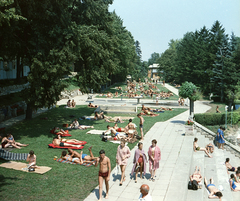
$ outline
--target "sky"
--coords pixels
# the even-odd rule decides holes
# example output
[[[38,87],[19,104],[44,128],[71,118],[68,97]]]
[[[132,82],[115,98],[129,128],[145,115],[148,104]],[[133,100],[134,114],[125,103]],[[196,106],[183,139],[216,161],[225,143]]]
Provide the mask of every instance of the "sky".
[[[142,52],[142,60],[146,61],[150,58],[152,53],[156,52],[161,54],[168,48],[168,44],[171,39],[179,39],[183,38],[184,34],[188,32],[199,30],[205,25],[209,30],[217,19],[222,24],[225,29],[225,32],[230,35],[233,31],[235,35],[240,37],[240,0],[114,0],[113,4],[109,7],[109,11],[115,10],[116,14],[123,20],[123,24],[127,30],[131,32],[135,40],[139,40]]]

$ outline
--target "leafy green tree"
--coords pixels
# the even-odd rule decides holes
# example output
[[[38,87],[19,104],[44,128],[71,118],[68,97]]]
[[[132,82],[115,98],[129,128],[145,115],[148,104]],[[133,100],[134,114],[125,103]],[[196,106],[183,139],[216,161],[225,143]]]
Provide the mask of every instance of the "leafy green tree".
[[[196,85],[195,85],[191,82],[187,82],[187,81],[183,83],[179,90],[179,96],[185,98],[189,98],[190,102],[190,114],[191,116],[193,112],[194,114],[194,101],[198,100],[200,98],[200,94],[198,90]]]
[[[152,53],[150,58],[148,60],[148,65],[152,65],[152,64],[156,63],[160,56],[160,54],[155,52],[153,53]]]

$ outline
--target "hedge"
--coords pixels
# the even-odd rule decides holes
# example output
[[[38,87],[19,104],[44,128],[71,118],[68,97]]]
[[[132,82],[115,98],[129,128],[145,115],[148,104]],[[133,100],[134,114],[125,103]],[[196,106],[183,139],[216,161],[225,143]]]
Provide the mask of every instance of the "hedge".
[[[225,124],[225,113],[206,113],[202,114],[196,114],[194,115],[195,121],[203,125],[220,125]],[[232,124],[237,124],[240,120],[240,111],[237,111],[232,113]],[[227,117],[227,123],[230,124],[231,122],[231,112],[228,112]]]

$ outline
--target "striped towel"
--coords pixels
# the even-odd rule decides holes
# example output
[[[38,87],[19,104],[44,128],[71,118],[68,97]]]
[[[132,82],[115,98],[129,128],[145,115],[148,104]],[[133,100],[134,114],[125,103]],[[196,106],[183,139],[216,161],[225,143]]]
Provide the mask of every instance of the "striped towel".
[[[14,153],[1,149],[0,150],[0,158],[7,160],[15,161],[16,160],[26,160],[28,155],[28,153]]]
[[[61,163],[67,163],[67,164],[77,164],[63,159],[65,159],[59,158],[59,159],[56,159],[57,162],[61,162]],[[84,163],[82,164],[83,166],[89,167],[93,165],[92,163],[86,163],[86,162],[84,162],[85,160],[83,160]],[[94,163],[96,163],[96,159],[94,160]],[[55,159],[54,159],[55,160]]]

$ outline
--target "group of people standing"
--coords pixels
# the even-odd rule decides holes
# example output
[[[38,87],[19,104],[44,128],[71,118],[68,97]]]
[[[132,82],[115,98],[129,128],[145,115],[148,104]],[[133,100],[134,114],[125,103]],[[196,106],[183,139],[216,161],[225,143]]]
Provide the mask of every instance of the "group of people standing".
[[[131,173],[132,177],[133,176],[135,172],[135,183],[137,183],[138,172],[139,173],[140,171],[140,177],[141,179],[145,178],[143,177],[146,173],[146,164],[149,160],[149,171],[151,175],[150,180],[154,182],[155,180],[155,175],[156,171],[159,167],[159,162],[161,159],[161,153],[160,149],[157,145],[157,141],[154,139],[153,141],[152,139],[152,144],[149,148],[147,154],[147,156],[143,148],[143,143],[141,142],[138,143],[138,149],[136,149],[134,156],[133,163],[133,167]],[[116,158],[116,163],[120,166],[121,172],[121,177],[120,184],[118,185],[122,186],[122,184],[125,180],[125,170],[127,163],[128,158],[131,156],[130,149],[126,146],[124,141],[122,140],[120,145],[118,147]]]

